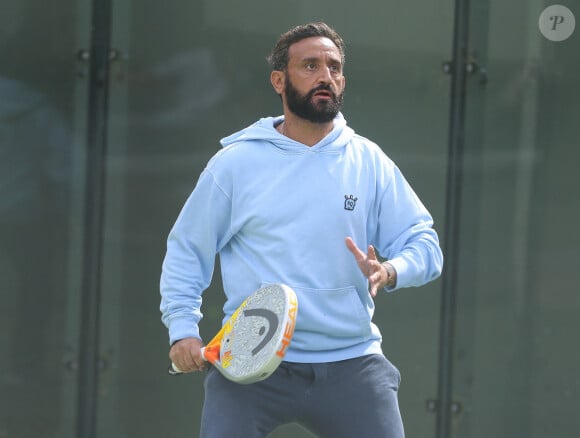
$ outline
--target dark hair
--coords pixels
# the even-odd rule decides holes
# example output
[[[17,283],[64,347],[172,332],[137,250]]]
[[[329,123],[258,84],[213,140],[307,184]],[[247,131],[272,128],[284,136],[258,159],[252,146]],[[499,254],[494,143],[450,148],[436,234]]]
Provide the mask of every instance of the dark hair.
[[[324,22],[316,22],[297,26],[282,34],[273,49],[267,60],[273,70],[284,71],[288,64],[288,52],[291,45],[307,38],[314,37],[324,37],[328,38],[335,44],[339,51],[341,56],[341,62],[344,67],[345,61],[345,46],[344,42],[338,33]]]

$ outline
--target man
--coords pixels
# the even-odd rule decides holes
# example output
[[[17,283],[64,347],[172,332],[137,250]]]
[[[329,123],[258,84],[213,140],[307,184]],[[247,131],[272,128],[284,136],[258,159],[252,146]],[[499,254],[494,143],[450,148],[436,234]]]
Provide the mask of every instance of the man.
[[[344,43],[338,34],[324,23],[313,23],[296,27],[281,36],[268,60],[272,67],[271,84],[282,100],[283,116],[265,118],[221,141],[224,148],[210,160],[169,235],[161,280],[161,310],[170,335],[170,358],[182,371],[204,371],[199,330],[201,295],[211,281],[215,255],[219,252],[226,300],[224,310],[227,318],[252,291],[268,283],[285,283],[297,292],[299,308],[294,337],[281,366],[269,379],[250,385],[241,385],[230,382],[212,368],[205,377],[205,396],[201,428],[201,437],[264,437],[279,425],[296,421],[320,437],[404,437],[397,396],[400,379],[399,371],[382,355],[380,330],[371,321],[378,292],[423,284],[441,275],[442,256],[432,218],[391,160],[375,144],[351,130],[340,112],[344,90]],[[389,261],[380,263],[374,248]]]

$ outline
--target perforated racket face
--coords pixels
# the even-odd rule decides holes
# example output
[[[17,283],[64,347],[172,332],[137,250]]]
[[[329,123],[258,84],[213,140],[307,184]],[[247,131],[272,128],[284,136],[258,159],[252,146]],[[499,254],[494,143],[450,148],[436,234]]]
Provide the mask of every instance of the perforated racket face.
[[[250,383],[261,380],[269,376],[276,368],[283,358],[287,345],[290,341],[293,331],[297,308],[297,303],[295,294],[291,289],[283,285],[275,284],[266,286],[258,290],[248,298],[236,317],[228,321],[221,343],[220,354],[221,372],[231,380],[241,383]]]

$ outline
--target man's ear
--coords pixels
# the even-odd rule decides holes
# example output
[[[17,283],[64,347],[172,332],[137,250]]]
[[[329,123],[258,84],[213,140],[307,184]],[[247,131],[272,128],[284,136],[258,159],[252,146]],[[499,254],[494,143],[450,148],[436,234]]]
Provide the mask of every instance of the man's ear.
[[[283,89],[284,91],[285,79],[285,74],[283,71],[275,70],[271,72],[270,79],[272,85],[275,91],[278,95],[282,95]]]

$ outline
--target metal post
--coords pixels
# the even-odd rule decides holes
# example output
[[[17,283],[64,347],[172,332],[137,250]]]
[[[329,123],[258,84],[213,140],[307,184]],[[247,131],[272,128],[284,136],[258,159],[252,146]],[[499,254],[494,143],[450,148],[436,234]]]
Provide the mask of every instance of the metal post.
[[[87,132],[86,179],[83,260],[83,269],[81,299],[81,318],[79,354],[79,370],[77,416],[77,437],[82,438],[94,438],[96,429],[96,418],[98,391],[98,365],[97,360],[99,340],[100,295],[103,236],[105,171],[108,96],[109,48],[111,16],[111,0],[93,0],[92,7],[91,30],[90,70]]]
[[[466,83],[468,61],[469,35],[469,0],[455,0],[455,7],[453,46],[453,59],[450,65],[451,85],[447,185],[445,230],[443,246],[446,261],[442,281],[442,285],[438,382],[436,438],[451,438],[451,426],[453,383],[453,369],[455,306],[457,290],[457,274],[459,267],[459,244],[461,213],[462,181],[465,121]]]

